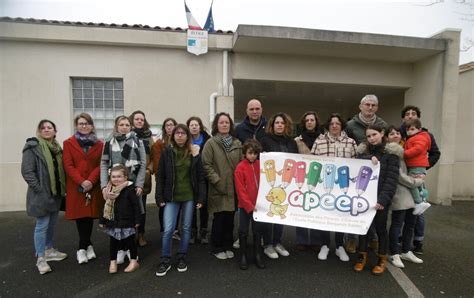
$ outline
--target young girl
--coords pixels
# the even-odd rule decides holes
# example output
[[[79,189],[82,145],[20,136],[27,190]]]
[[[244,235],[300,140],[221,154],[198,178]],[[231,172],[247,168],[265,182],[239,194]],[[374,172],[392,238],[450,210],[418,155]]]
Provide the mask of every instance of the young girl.
[[[252,229],[254,240],[255,261],[258,268],[263,269],[265,266],[262,256],[261,238],[266,224],[253,220],[253,212],[255,208],[258,193],[260,173],[260,162],[257,158],[262,148],[259,142],[253,139],[248,139],[243,146],[243,154],[245,158],[237,166],[234,174],[235,180],[235,186],[238,197],[239,217],[239,241],[241,254],[240,269],[245,270],[248,268],[247,255],[247,239],[250,222],[252,223]]]
[[[170,144],[161,154],[160,162],[156,176],[157,185],[155,196],[157,204],[164,209],[164,230],[162,244],[162,254],[160,264],[156,276],[165,276],[171,267],[170,261],[171,257],[172,239],[172,235],[179,217],[179,211],[182,210],[182,215],[183,221],[182,226],[183,230],[177,255],[177,268],[178,272],[183,272],[187,271],[186,257],[191,236],[191,229],[194,207],[200,209],[205,198],[206,194],[206,186],[198,147],[192,146],[192,137],[188,128],[183,124],[178,124],[173,131]]]
[[[137,253],[137,248],[135,240],[135,234],[140,222],[140,216],[139,199],[136,193],[134,183],[128,180],[128,171],[122,164],[112,167],[109,181],[103,192],[106,202],[104,207],[103,216],[100,221],[100,227],[106,227],[105,231],[110,237],[110,260],[109,273],[117,273],[117,254],[119,246],[126,247],[130,250],[130,264],[125,268],[124,272],[132,272],[139,268]]]
[[[375,207],[377,211],[374,219],[372,223],[375,227],[376,232],[379,240],[378,257],[377,265],[373,267],[372,273],[376,275],[380,275],[384,273],[386,267],[387,257],[387,246],[388,242],[387,223],[388,211],[398,183],[400,163],[399,158],[395,153],[393,146],[399,146],[396,144],[386,144],[384,140],[384,129],[380,126],[374,125],[370,125],[366,130],[367,143],[363,143],[357,148],[358,158],[367,159],[371,159],[374,164],[380,163],[380,171],[378,179],[377,200]],[[359,257],[357,262],[354,267],[355,272],[362,272],[367,262],[367,249],[368,251],[367,235],[361,235],[359,238]]]

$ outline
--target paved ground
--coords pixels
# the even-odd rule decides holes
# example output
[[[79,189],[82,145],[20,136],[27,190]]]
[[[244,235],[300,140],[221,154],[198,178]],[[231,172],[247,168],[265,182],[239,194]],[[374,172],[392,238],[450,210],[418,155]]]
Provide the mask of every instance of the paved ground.
[[[474,202],[456,202],[450,207],[433,206],[427,213],[426,253],[423,257],[425,264],[418,265],[406,263],[406,268],[402,271],[394,267],[381,277],[372,276],[369,271],[357,274],[351,270],[355,255],[349,263],[342,263],[331,253],[327,262],[318,261],[315,252],[298,252],[294,250],[294,227],[285,228],[284,243],[290,250],[290,257],[267,261],[267,269],[260,270],[253,266],[246,271],[239,270],[236,259],[220,261],[209,254],[209,247],[204,245],[191,246],[188,261],[188,272],[180,273],[173,268],[165,277],[155,277],[161,242],[157,225],[157,209],[150,206],[149,211],[147,234],[150,244],[139,251],[141,267],[138,271],[130,274],[120,272],[112,276],[108,274],[108,238],[101,231],[94,232],[93,240],[98,258],[85,265],[78,265],[75,258],[77,236],[74,223],[63,219],[59,220],[56,236],[56,246],[71,256],[62,262],[50,262],[54,272],[42,276],[38,275],[35,264],[32,236],[34,220],[26,216],[24,212],[10,212],[0,213],[1,256],[0,263],[0,297],[57,297],[72,296],[85,297],[108,296],[151,296],[224,297],[316,296],[363,297],[403,297],[421,294],[427,297],[474,297],[474,292]],[[396,279],[404,281],[401,286]]]

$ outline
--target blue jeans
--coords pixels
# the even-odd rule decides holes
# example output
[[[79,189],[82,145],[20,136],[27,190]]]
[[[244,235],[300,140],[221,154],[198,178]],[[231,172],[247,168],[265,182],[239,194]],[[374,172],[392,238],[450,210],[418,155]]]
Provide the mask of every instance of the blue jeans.
[[[53,247],[53,242],[54,230],[58,217],[58,212],[52,212],[45,216],[39,217],[36,218],[36,224],[34,232],[34,242],[36,254],[37,257],[44,257],[45,253],[45,250]]]
[[[180,208],[182,209],[182,216],[183,220],[181,238],[179,248],[177,254],[183,256],[187,254],[187,252],[191,235],[191,228],[193,216],[194,203],[193,200],[182,202],[167,202],[164,208],[164,213],[163,218],[164,228],[162,250],[162,258],[171,258],[172,235],[176,225]]]
[[[417,241],[422,242],[424,239],[425,221],[424,214],[419,214],[421,215],[416,216],[416,219],[414,231],[414,240]]]
[[[401,252],[406,253],[411,250],[412,241],[414,230],[416,216],[412,214],[413,208],[405,210],[392,210],[392,218],[391,225],[389,231],[389,244],[390,252],[392,255],[400,253],[400,248],[398,242],[400,234],[402,235],[402,248]]]

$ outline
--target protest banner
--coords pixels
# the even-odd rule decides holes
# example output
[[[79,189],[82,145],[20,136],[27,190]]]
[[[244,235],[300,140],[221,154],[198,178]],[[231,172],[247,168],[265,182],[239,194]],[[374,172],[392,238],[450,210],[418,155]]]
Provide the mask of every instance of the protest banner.
[[[260,183],[254,219],[258,221],[310,228],[314,229],[359,234],[366,234],[376,213],[375,207],[377,200],[377,187],[380,164],[375,165],[369,160],[353,159],[284,153],[261,153],[260,158]]]

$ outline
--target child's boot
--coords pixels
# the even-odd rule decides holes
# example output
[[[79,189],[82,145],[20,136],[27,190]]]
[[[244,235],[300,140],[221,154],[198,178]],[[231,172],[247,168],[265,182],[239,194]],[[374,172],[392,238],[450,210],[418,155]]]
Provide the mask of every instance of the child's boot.
[[[261,237],[259,236],[254,236],[253,242],[254,248],[255,260],[256,266],[260,269],[264,269],[265,267],[265,265],[263,256],[262,247],[260,241]]]
[[[359,272],[363,271],[367,263],[367,252],[359,252],[358,260],[354,266],[354,271]]]
[[[373,267],[372,272],[375,275],[382,275],[384,272],[386,268],[387,262],[387,256],[385,255],[379,255],[378,261],[376,266]]]
[[[129,264],[124,270],[124,272],[129,273],[134,271],[138,269],[139,267],[139,265],[137,259],[131,259]]]
[[[240,261],[240,269],[244,270],[248,269],[247,252],[247,236],[241,236],[239,237],[240,247],[240,252],[241,256]]]

